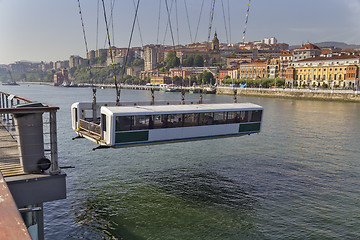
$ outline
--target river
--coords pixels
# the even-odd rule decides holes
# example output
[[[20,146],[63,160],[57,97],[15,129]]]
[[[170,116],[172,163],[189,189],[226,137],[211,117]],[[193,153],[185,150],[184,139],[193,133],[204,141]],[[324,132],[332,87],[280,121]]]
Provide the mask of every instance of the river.
[[[44,204],[45,228],[45,239],[238,239],[360,239],[360,103],[351,103],[252,97],[238,97],[239,102],[251,102],[264,106],[262,133],[248,136],[202,141],[116,149],[91,150],[96,145],[85,139],[70,140],[76,134],[71,130],[70,107],[74,101],[91,101],[92,93],[90,88],[62,88],[40,85],[21,85],[17,86],[1,86],[2,91],[14,94],[60,107],[57,116],[59,158],[60,166],[73,165],[75,169],[66,169],[67,177],[67,199]],[[150,100],[150,91],[121,90],[121,101]],[[98,101],[115,101],[115,89],[98,89]],[[232,96],[214,95],[205,95],[204,99],[213,102],[232,102]],[[155,99],[180,99],[180,94],[155,92]],[[199,94],[187,94],[186,99],[198,100]]]

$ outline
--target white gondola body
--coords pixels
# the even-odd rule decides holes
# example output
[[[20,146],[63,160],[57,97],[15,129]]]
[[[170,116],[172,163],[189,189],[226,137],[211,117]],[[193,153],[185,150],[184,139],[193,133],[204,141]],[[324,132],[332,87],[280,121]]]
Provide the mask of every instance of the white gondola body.
[[[92,115],[91,111],[92,107],[92,103],[76,103],[72,105],[72,126],[79,136],[87,138],[103,146],[116,147],[123,147],[147,144],[154,144],[183,141],[191,141],[205,139],[226,137],[247,135],[260,132],[263,109],[261,106],[249,103],[215,104],[197,104],[175,105],[143,105],[125,104],[129,106],[114,106],[110,103],[99,103],[97,107],[97,119],[95,122],[91,119]]]

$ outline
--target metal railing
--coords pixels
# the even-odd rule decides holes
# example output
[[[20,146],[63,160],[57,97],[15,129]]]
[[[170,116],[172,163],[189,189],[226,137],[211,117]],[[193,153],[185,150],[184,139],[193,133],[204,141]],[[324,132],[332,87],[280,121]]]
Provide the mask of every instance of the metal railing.
[[[0,91],[0,170],[4,176],[14,175],[32,172],[26,169],[37,169],[41,171],[49,170],[49,174],[56,174],[60,173],[60,169],[58,165],[57,137],[56,122],[56,111],[60,108],[44,104],[40,104],[32,105],[36,102]],[[36,154],[43,157],[38,161],[34,163],[26,159],[35,157]],[[36,116],[32,122],[26,122],[26,116]],[[40,149],[39,151],[33,151],[34,147]],[[33,130],[35,128],[35,134]],[[28,106],[24,105],[29,104]]]
[[[341,94],[360,94],[360,91],[353,90],[347,89],[331,89],[311,88],[279,88],[281,87],[273,88],[245,88],[235,87],[223,86],[219,86],[216,88],[223,89],[235,89],[239,91],[237,92],[244,91],[248,91],[246,90],[253,91],[259,91],[257,90],[266,91],[271,91],[290,92],[308,92],[319,93],[334,94],[332,93]]]
[[[81,130],[84,130],[88,132],[99,136],[100,138],[101,136],[101,126],[95,123],[86,121],[87,120],[79,119],[79,126]]]

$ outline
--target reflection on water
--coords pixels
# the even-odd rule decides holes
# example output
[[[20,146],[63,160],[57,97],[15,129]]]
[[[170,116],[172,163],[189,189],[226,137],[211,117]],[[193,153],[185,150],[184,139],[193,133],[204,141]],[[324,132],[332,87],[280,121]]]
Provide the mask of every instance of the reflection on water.
[[[45,230],[47,239],[289,239],[359,239],[360,211],[359,201],[360,191],[360,127],[360,103],[351,103],[248,97],[239,97],[239,102],[252,102],[264,106],[264,118],[261,134],[242,137],[120,149],[92,151],[93,144],[85,140],[70,141],[74,135],[70,123],[70,105],[77,101],[90,101],[91,89],[71,89],[42,86],[20,86],[16,88],[7,87],[6,91],[62,107],[57,116],[60,165],[75,165],[75,169],[67,169],[67,199],[45,204]],[[150,92],[122,90],[122,100],[137,101],[150,100]],[[98,101],[115,100],[114,89],[98,90]],[[216,102],[232,102],[232,96],[205,95],[206,99]],[[157,99],[180,99],[180,93],[155,93]],[[198,94],[186,95],[197,100]]]

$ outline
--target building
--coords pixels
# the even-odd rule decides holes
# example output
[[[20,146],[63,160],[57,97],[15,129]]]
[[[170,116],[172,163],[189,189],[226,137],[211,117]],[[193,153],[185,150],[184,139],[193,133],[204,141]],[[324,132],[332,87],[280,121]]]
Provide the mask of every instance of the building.
[[[142,69],[142,67],[127,67],[126,72],[127,75],[134,77],[139,77]]]
[[[272,44],[276,44],[277,43],[277,39],[274,37],[270,37],[272,38],[264,38],[261,42],[269,45]]]
[[[298,61],[291,64],[286,73],[286,83],[290,85],[295,84],[301,87],[320,86],[327,86],[331,88],[341,88],[345,89],[354,88],[358,84],[360,57],[355,55],[338,55],[340,56],[326,57],[315,57]]]
[[[111,56],[114,58],[108,57],[106,62],[107,66],[111,66],[113,64],[118,64],[123,65],[125,61],[125,57],[119,55],[115,56]]]
[[[54,73],[54,81],[53,81],[55,86],[58,86],[62,84],[63,82],[63,78],[64,80],[62,73],[63,72],[58,72]]]
[[[279,78],[280,66],[280,58],[274,58],[270,60],[267,67],[268,75],[268,76],[270,79],[274,79]]]
[[[95,52],[96,51],[92,50],[88,52],[87,55],[87,59],[94,59],[95,57]]]
[[[53,62],[53,69],[56,69],[69,68],[70,61],[66,60],[64,61],[59,61]]]
[[[208,44],[193,44],[185,46],[176,46],[173,48],[169,48],[165,50],[165,55],[170,52],[175,51],[176,55],[179,59],[180,60],[180,64],[182,65],[185,59],[192,58],[196,59],[194,58],[197,56],[201,56],[204,60],[204,65],[206,66],[210,66],[221,61],[220,49],[220,45],[219,40],[216,33],[215,33],[213,39],[211,43],[211,46],[208,46]]]
[[[155,45],[148,45],[144,47],[144,71],[150,71],[156,68],[157,64],[157,54]]]
[[[77,66],[81,64],[83,60],[84,59],[79,56],[72,55],[71,57],[70,55],[69,62],[69,68],[72,68]],[[60,67],[56,67],[55,69],[62,68]]]
[[[224,68],[219,70],[218,79],[218,81],[220,85],[223,84],[223,80],[228,76],[229,78],[234,79],[238,78],[238,68],[239,67],[235,66],[231,68]]]
[[[281,54],[280,57],[280,63],[279,78],[285,79],[286,77],[286,71],[288,67],[292,62],[293,56],[291,51],[286,51]]]
[[[95,51],[95,57],[102,57],[107,55],[108,50],[106,49],[99,49]]]
[[[322,51],[319,47],[310,43],[304,45],[299,49],[295,49],[293,52],[293,61],[298,61],[309,58],[317,57],[321,55]]]
[[[64,83],[69,83],[68,72],[68,70],[66,69],[61,69],[63,70],[55,73],[54,74],[54,80],[53,82],[55,86],[58,86]]]
[[[169,77],[165,76],[153,76],[155,77],[151,77],[150,82],[153,85],[168,84],[172,83],[171,82]]]
[[[188,70],[180,68],[172,68],[168,71],[170,72],[170,77],[172,77],[172,78],[176,76],[181,78],[184,79],[191,76],[192,72],[191,70]]]
[[[242,79],[251,79],[255,80],[256,79],[260,79],[269,78],[268,69],[268,61],[256,61],[254,62],[240,65],[239,70],[239,78]]]

